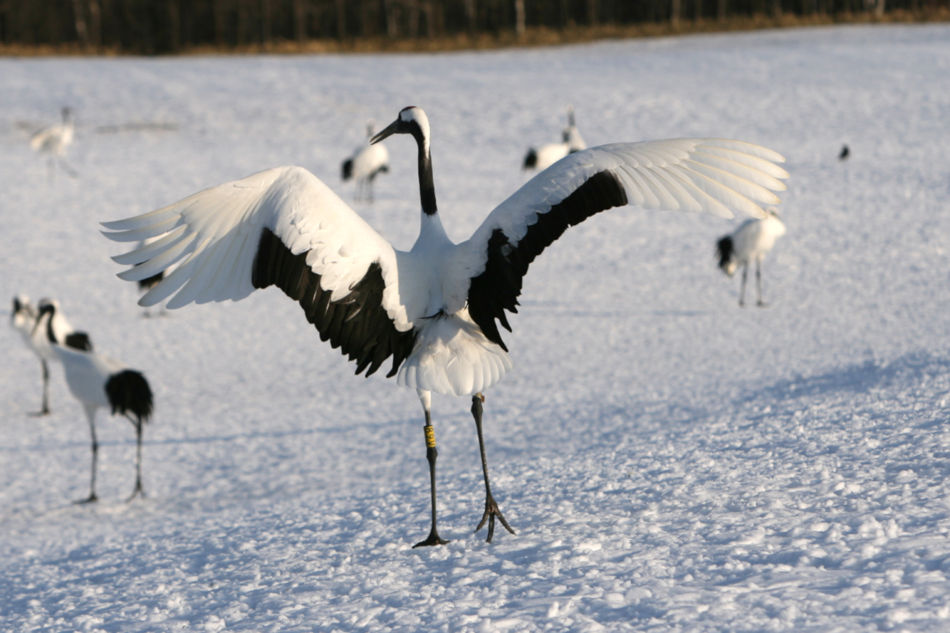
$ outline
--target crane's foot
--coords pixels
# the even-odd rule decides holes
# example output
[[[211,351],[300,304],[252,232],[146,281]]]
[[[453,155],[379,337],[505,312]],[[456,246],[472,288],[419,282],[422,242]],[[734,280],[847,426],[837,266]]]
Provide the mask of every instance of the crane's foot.
[[[42,417],[50,414],[51,410],[48,408],[44,408],[39,411],[31,412],[27,413],[31,417]]]
[[[486,542],[490,543],[494,535],[495,519],[497,518],[503,527],[510,533],[514,535],[516,532],[511,527],[502,514],[495,500],[490,495],[486,497],[485,510],[481,519],[474,532],[477,532],[488,523],[488,530]]]
[[[756,305],[761,308],[768,307],[768,303],[760,299],[761,300],[758,300]]]
[[[98,497],[95,493],[91,493],[89,496],[84,499],[78,500],[73,503],[81,505],[91,503],[98,501]]]
[[[435,529],[433,529],[425,540],[421,541],[412,546],[415,548],[440,545],[446,544],[450,541],[445,540],[440,537]]]
[[[126,500],[126,502],[130,502],[137,497],[145,498],[145,493],[143,488],[138,484],[130,496]]]

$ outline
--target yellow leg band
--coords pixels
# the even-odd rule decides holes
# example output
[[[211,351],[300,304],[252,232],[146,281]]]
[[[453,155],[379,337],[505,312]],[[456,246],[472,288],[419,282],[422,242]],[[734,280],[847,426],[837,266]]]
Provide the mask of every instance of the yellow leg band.
[[[436,443],[434,429],[432,425],[424,425],[425,439],[427,448],[436,448]]]

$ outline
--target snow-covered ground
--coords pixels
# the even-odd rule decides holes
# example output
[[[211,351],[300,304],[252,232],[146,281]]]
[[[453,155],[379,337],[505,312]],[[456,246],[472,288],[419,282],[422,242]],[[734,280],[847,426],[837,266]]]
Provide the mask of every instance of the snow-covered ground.
[[[134,434],[126,421],[100,413],[100,503],[74,506],[87,491],[90,453],[83,413],[53,366],[52,416],[30,417],[40,402],[40,366],[11,328],[1,328],[0,629],[7,631],[947,631],[950,617],[950,25],[827,28],[601,43],[563,48],[432,55],[0,60],[5,95],[0,101],[0,297],[55,295],[75,327],[89,331],[98,349],[145,371],[156,393],[157,414],[145,433],[145,499],[124,503],[133,485]],[[739,221],[626,208],[602,214],[569,232],[532,265],[508,341],[516,369],[486,396],[486,433],[495,493],[518,534],[472,534],[484,501],[476,438],[466,399],[436,398],[441,524],[448,547],[410,549],[428,530],[428,486],[421,413],[415,394],[380,377],[354,378],[352,365],[321,342],[293,303],[274,288],[238,303],[192,306],[163,317],[143,318],[134,285],[119,281],[109,256],[122,250],[99,235],[98,222],[151,210],[208,186],[280,164],[303,164],[350,200],[355,189],[338,181],[340,162],[362,138],[367,118],[383,126],[408,104],[424,106],[431,119],[438,200],[450,236],[462,240],[491,208],[527,179],[518,169],[528,146],[556,139],[570,103],[588,144],[682,136],[728,136],[756,142],[783,152],[792,177],[781,209],[789,230],[765,264],[766,309],[737,307],[738,282],[715,269],[712,244]],[[419,226],[414,143],[399,136],[387,142],[394,165],[377,181],[375,205],[355,207],[398,247],[409,247]],[[68,159],[80,177],[53,174],[28,147],[28,129],[56,120],[61,106],[72,106],[79,126]],[[836,159],[844,142],[852,149],[849,161]]]

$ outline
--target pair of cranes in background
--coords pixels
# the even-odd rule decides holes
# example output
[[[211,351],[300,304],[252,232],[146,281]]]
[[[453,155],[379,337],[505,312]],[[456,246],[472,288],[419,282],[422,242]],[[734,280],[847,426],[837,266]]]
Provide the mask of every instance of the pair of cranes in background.
[[[470,396],[485,484],[485,506],[476,530],[488,525],[487,540],[492,541],[496,521],[513,533],[492,494],[483,437],[483,393],[513,367],[498,326],[511,330],[506,313],[516,313],[523,278],[533,260],[565,230],[604,210],[629,204],[652,209],[703,211],[730,218],[735,210],[764,220],[774,217],[762,207],[779,204],[787,172],[778,165],[785,159],[775,152],[753,144],[727,139],[679,139],[607,145],[570,152],[495,208],[467,241],[456,244],[448,238],[438,212],[431,161],[429,120],[422,109],[412,106],[402,109],[393,123],[369,139],[372,146],[394,134],[409,134],[416,142],[421,211],[419,236],[410,251],[396,250],[314,175],[299,167],[278,167],[208,189],[150,213],[103,224],[110,240],[138,243],[131,251],[112,258],[127,268],[118,277],[133,282],[168,273],[139,300],[144,307],[164,302],[172,309],[193,302],[236,300],[274,284],[300,305],[322,338],[356,363],[356,373],[374,374],[387,360],[392,364],[387,376],[416,391],[423,410],[431,510],[429,535],[416,546],[444,544],[437,528],[436,479],[437,450],[431,412],[431,393]],[[94,411],[103,405],[130,417],[136,426],[140,458],[142,424],[151,413],[151,392],[141,374],[85,351],[67,351],[59,341],[53,321],[56,310],[49,301],[35,315],[30,337],[43,328],[63,367],[71,390],[84,406],[93,432],[93,466],[95,470]],[[139,461],[134,495],[141,491]],[[732,249],[737,254],[742,241],[736,238]],[[114,386],[121,374],[123,389]]]
[[[150,418],[153,407],[152,391],[144,375],[111,358],[94,352],[91,339],[87,333],[75,330],[69,323],[56,300],[43,298],[34,306],[26,295],[19,295],[12,300],[11,324],[21,335],[25,343],[36,355],[41,363],[43,383],[41,408],[36,415],[48,415],[51,411],[49,404],[49,365],[56,362],[62,366],[69,390],[82,406],[90,429],[92,458],[89,494],[81,503],[97,501],[96,484],[99,446],[95,423],[96,414],[99,409],[108,407],[112,413],[124,416],[131,422],[136,432],[136,472],[134,488],[130,499],[144,493],[141,476],[142,446],[144,426]]]

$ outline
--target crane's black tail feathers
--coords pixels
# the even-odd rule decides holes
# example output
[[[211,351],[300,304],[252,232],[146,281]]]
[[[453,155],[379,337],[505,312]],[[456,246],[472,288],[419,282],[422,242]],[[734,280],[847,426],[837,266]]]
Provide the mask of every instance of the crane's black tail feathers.
[[[141,422],[148,422],[153,409],[153,396],[148,383],[142,373],[134,370],[127,369],[112,375],[107,382],[105,387],[112,409],[113,414],[131,415]]]
[[[532,169],[536,167],[537,163],[537,154],[536,150],[532,148],[533,149],[529,149],[525,157],[523,165],[523,169]]]
[[[719,259],[718,266],[727,274],[731,274],[729,271],[729,265],[733,258],[734,254],[734,245],[731,236],[728,235],[721,238],[717,243],[717,256]]]
[[[349,180],[352,176],[353,166],[353,159],[346,159],[342,164],[342,180],[345,181]]]

